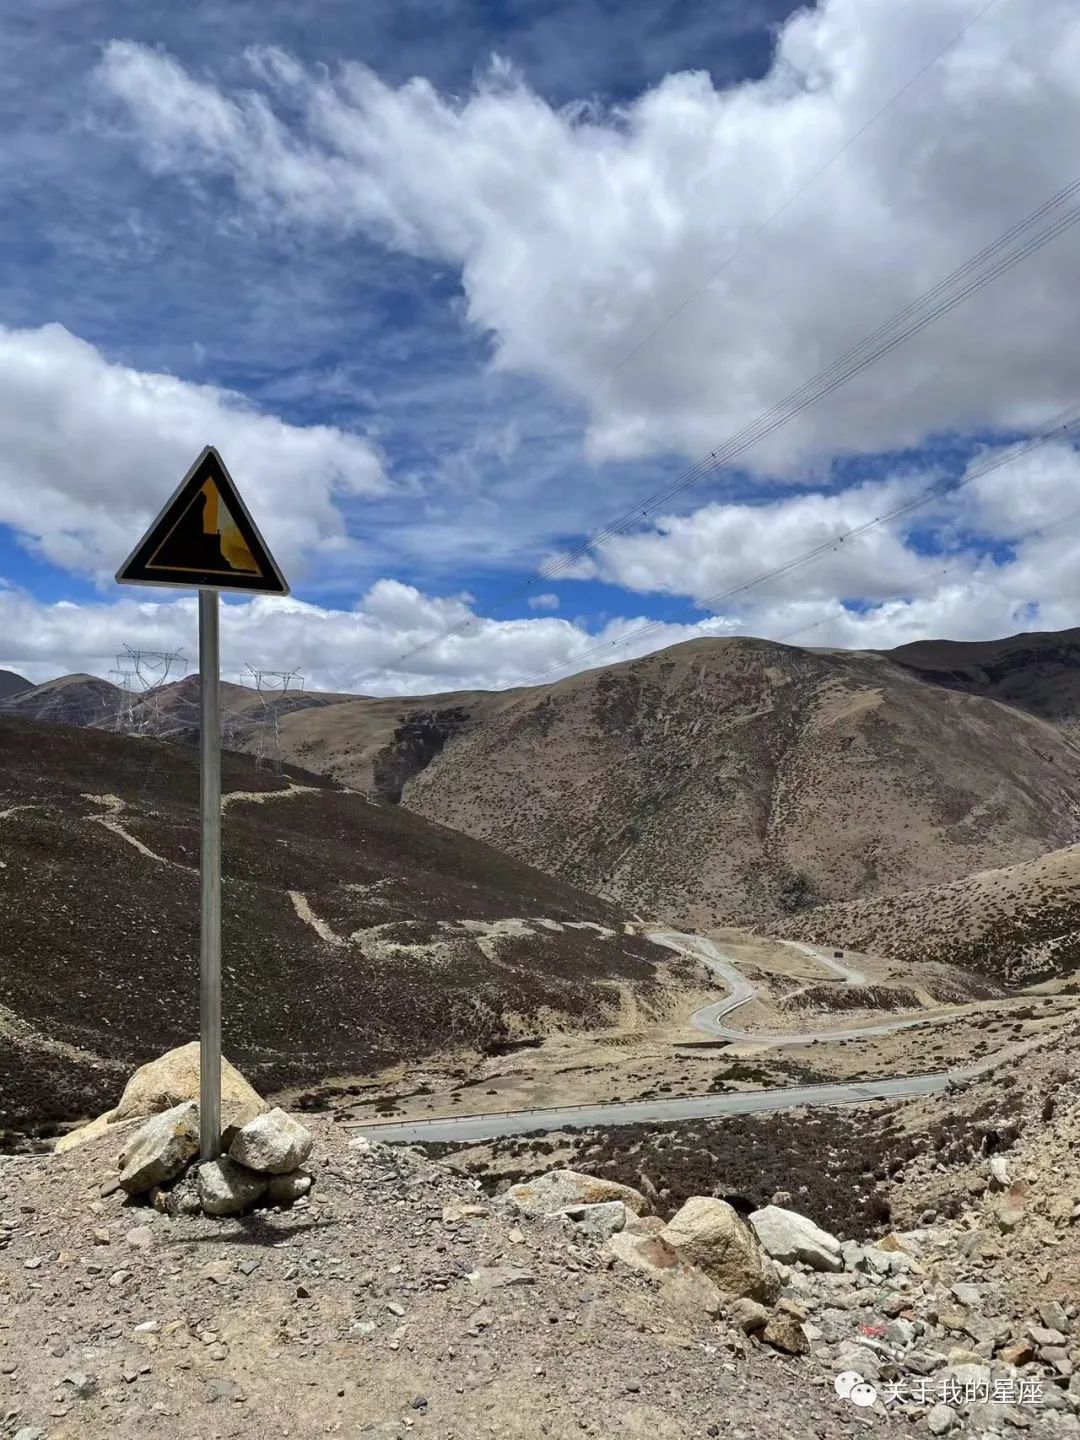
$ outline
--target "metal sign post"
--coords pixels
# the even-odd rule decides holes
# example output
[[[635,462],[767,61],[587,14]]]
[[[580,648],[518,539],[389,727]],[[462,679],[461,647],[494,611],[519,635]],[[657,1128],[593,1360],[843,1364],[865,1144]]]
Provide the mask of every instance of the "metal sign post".
[[[221,990],[221,742],[219,688],[220,666],[219,641],[219,596],[216,590],[199,591],[200,745],[201,894],[200,959],[200,1153],[203,1160],[217,1158],[221,1147],[221,1043],[222,1013]]]
[[[199,590],[201,871],[200,878],[200,1152],[203,1160],[214,1160],[221,1152],[222,995],[221,990],[221,766],[219,591],[288,595],[289,588],[264,543],[217,451],[207,446],[116,576],[117,582]]]

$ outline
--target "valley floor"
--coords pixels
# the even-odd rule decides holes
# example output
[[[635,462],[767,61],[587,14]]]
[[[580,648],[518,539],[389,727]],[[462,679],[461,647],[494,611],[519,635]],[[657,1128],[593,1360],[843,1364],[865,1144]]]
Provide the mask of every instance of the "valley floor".
[[[1076,1015],[1080,1002],[1073,996],[1037,993],[1006,996],[992,984],[945,965],[894,965],[872,956],[843,954],[727,929],[705,938],[648,930],[649,935],[702,965],[702,990],[671,990],[671,1011],[658,1020],[631,1008],[614,1029],[538,1034],[534,1042],[497,1057],[460,1052],[391,1067],[374,1076],[343,1078],[308,1093],[305,1104],[331,1104],[339,1119],[378,1131],[378,1124],[589,1105],[611,1105],[777,1089],[818,1083],[871,1081],[941,1072],[1023,1053],[1032,1043],[1050,1038]],[[710,985],[725,998],[701,1004]]]

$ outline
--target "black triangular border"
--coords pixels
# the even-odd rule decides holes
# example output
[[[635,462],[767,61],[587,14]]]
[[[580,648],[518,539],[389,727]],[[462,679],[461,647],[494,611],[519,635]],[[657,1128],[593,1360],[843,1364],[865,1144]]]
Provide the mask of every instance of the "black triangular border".
[[[132,553],[116,573],[117,583],[185,589],[207,589],[245,593],[288,595],[289,587],[264,542],[218,452],[207,445]],[[195,494],[209,480],[213,480],[253,558],[262,573],[258,576],[223,576],[220,572],[192,571],[179,574],[176,579],[161,580],[158,572],[148,570],[148,563]]]

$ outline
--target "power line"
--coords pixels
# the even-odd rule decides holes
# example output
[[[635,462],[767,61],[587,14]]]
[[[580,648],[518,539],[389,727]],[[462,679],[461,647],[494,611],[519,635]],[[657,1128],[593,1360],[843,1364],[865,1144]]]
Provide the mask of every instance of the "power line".
[[[610,540],[638,525],[642,519],[706,476],[727,465],[945,315],[1075,225],[1080,218],[1080,205],[1060,209],[1080,193],[1080,176],[1061,187],[1028,214],[937,283],[709,453],[571,551],[557,558],[496,601],[503,604],[538,584],[549,581]],[[473,625],[475,617],[471,617],[411,647],[396,658],[398,664]]]
[[[651,494],[645,501],[596,534],[574,552],[541,571],[537,579],[550,579],[562,565],[573,564],[597,546],[618,534],[710,472],[727,464],[875,362],[1062,234],[1080,219],[1080,206],[1059,215],[1037,234],[1019,237],[1061,205],[1080,194],[1080,176],[1064,186],[1012,227],[800,386],[733,435],[702,460]]]
[[[793,571],[888,522],[901,518],[933,500],[951,496],[977,479],[1028,455],[1065,434],[1080,416],[1080,407],[1074,404],[1055,418],[1047,429],[1003,454],[983,462],[958,480],[937,483],[920,492],[918,496],[754,576],[700,601],[700,605],[714,607]],[[664,630],[670,621],[651,621],[613,641],[606,641],[583,650],[552,667],[520,678],[517,683],[534,683],[591,657],[625,645],[644,636]]]
[[[1008,543],[1012,548],[1071,520],[1080,518],[1080,509],[1074,509],[1010,538]],[[905,591],[903,597],[894,597],[907,599],[929,594],[939,587],[943,579],[959,567],[954,559],[950,564],[937,571],[922,585]],[[834,615],[828,615],[785,632],[777,637],[764,637],[783,643],[797,636],[834,622],[838,617]]]

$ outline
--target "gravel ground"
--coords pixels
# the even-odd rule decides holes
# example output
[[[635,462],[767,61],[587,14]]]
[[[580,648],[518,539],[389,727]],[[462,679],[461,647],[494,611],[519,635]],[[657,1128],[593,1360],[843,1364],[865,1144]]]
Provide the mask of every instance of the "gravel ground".
[[[317,1183],[310,1199],[287,1212],[266,1211],[240,1221],[167,1216],[98,1192],[115,1165],[118,1140],[112,1135],[63,1155],[0,1160],[0,1433],[68,1440],[103,1435],[175,1440],[328,1434],[467,1440],[482,1437],[648,1436],[650,1440],[719,1435],[735,1440],[781,1440],[797,1434],[826,1440],[862,1432],[866,1424],[806,1361],[765,1352],[727,1323],[666,1312],[647,1278],[611,1265],[601,1250],[558,1223],[506,1219],[465,1179],[412,1152],[352,1144],[329,1123],[315,1117]],[[888,1436],[901,1430],[875,1417],[874,1432]],[[480,1209],[456,1220],[451,1208],[464,1202]]]

